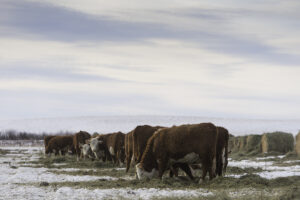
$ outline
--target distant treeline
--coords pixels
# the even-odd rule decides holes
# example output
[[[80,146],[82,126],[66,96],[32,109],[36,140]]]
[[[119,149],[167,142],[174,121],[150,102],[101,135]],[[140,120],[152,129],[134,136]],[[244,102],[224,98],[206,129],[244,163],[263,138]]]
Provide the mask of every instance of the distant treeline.
[[[14,130],[9,130],[5,131],[0,131],[0,140],[43,140],[44,138],[44,136],[53,135],[69,135],[74,133],[66,131],[62,131],[55,133],[41,133],[41,134],[26,132],[18,132]]]

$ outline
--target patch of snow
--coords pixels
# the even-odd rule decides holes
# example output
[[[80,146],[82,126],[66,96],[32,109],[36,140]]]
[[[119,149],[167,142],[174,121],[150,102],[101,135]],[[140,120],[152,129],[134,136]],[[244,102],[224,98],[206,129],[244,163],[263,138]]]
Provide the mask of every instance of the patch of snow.
[[[121,199],[119,198],[126,199],[143,199],[147,200],[160,198],[165,197],[174,197],[179,198],[183,197],[188,198],[195,198],[200,196],[204,196],[204,197],[208,196],[213,195],[213,193],[203,189],[191,190],[184,190],[162,189],[150,188],[132,189],[128,188],[116,189],[115,188],[109,189],[97,189],[93,190],[83,189],[76,189],[68,187],[62,187],[57,190],[55,194],[55,199],[59,199],[66,200],[74,198],[74,194],[76,194],[76,199]]]
[[[300,176],[300,171],[263,171],[265,172],[255,173],[262,177],[268,179],[273,179],[281,177],[298,176]]]
[[[266,166],[269,166],[273,165],[273,161],[268,161],[262,162],[246,160],[237,161],[231,160],[233,161],[228,162],[228,166],[243,168],[243,169],[246,168],[252,167],[255,168],[261,168],[265,169]]]

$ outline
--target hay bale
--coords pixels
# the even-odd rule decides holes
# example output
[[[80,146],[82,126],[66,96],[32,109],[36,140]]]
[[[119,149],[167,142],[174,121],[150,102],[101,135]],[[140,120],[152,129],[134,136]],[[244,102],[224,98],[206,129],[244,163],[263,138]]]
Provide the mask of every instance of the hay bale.
[[[247,140],[247,136],[239,136],[238,141],[238,147],[239,151],[245,151],[246,149]]]
[[[289,133],[279,132],[275,132],[271,133],[267,133],[263,134],[261,141],[262,145],[262,152],[265,153],[271,152],[286,153],[290,151],[293,151],[294,145],[294,140],[293,135]]]
[[[234,149],[234,145],[235,137],[233,136],[231,137],[230,135],[228,143],[228,147],[229,151],[232,151],[233,153]]]
[[[262,135],[249,135],[248,137],[247,135],[246,144],[246,149],[245,149],[247,153],[251,153],[249,152],[256,153],[260,153],[261,151],[261,141]]]
[[[295,149],[298,156],[299,158],[300,156],[300,130],[299,132],[296,136],[296,142]]]

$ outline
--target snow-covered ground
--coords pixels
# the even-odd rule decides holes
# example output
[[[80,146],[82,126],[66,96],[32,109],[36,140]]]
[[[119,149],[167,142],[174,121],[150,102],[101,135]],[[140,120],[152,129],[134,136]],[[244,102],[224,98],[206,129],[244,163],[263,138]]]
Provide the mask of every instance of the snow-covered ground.
[[[300,165],[286,166],[276,166],[273,161],[263,161],[262,159],[258,159],[258,161],[247,160],[243,160],[239,161],[231,160],[228,164],[228,166],[243,168],[243,169],[252,167],[253,168],[259,168],[263,169],[263,172],[262,172],[254,173],[259,175],[264,178],[271,179],[277,178],[279,177],[296,176],[300,176]],[[241,176],[246,174],[241,174],[243,175],[232,175],[230,176],[238,178]],[[265,157],[268,158],[276,158],[274,157]],[[284,156],[279,156],[277,157],[281,158]],[[292,162],[297,162],[297,160],[296,160]]]
[[[269,120],[247,119],[240,119],[218,118],[204,117],[182,116],[104,116],[100,117],[80,117],[58,118],[27,119],[9,120],[0,120],[0,131],[3,131],[11,129],[18,131],[24,131],[37,133],[41,133],[45,132],[49,133],[53,133],[61,131],[75,131],[84,130],[93,133],[93,132],[106,133],[118,131],[128,132],[133,129],[138,125],[142,125],[146,124],[153,125],[170,126],[191,123],[212,122],[217,125],[226,127],[230,133],[235,135],[256,134],[261,134],[265,132],[281,131],[293,133],[295,135],[299,130],[300,120]]]
[[[165,197],[187,198],[190,197],[204,197],[214,195],[215,190],[209,190],[200,188],[196,189],[183,189],[177,190],[165,188],[166,189],[152,188],[143,188],[135,189],[129,188],[91,189],[72,187],[62,187],[50,186],[44,187],[39,185],[42,181],[50,183],[57,182],[80,182],[101,180],[118,181],[119,178],[107,176],[75,175],[69,175],[62,173],[58,175],[54,171],[65,171],[70,172],[79,170],[76,168],[50,169],[42,167],[36,168],[30,167],[21,167],[26,165],[26,161],[34,161],[38,159],[42,150],[43,152],[43,147],[0,147],[3,150],[8,150],[7,154],[0,155],[0,166],[1,170],[0,177],[0,199],[48,199],[50,200],[63,199],[69,200],[76,199],[155,199]],[[265,159],[234,161],[230,158],[229,166],[235,166],[241,168],[253,167],[256,168],[262,168],[263,172],[255,173],[262,177],[270,179],[278,177],[295,176],[300,176],[300,165],[284,166],[276,166],[273,161],[268,161],[271,157],[265,157]],[[232,192],[229,194],[233,196],[255,194],[256,190],[250,191],[245,190],[243,193],[239,192],[238,193]],[[124,174],[122,180],[130,180],[135,178]],[[227,176],[238,178],[244,174],[236,175],[232,174]],[[95,169],[79,169],[82,171],[89,171]],[[117,170],[124,170],[124,168],[114,168]],[[100,169],[108,171],[112,169]],[[300,161],[298,160],[289,163]],[[277,158],[283,158],[281,156]]]
[[[99,180],[99,179],[104,180],[118,181],[118,178],[107,176],[86,176],[88,175],[76,176],[51,173],[51,170],[44,168],[20,167],[24,165],[24,160],[30,161],[38,159],[38,153],[42,151],[42,147],[0,147],[2,149],[9,150],[9,154],[0,155],[0,164],[1,168],[0,179],[0,199],[19,199],[17,200],[28,199],[36,200],[43,199],[55,200],[88,199],[120,199],[121,197],[124,199],[154,199],[158,197],[187,197],[208,196],[213,194],[213,193],[200,188],[196,190],[177,190],[169,189],[145,188],[135,189],[127,188],[117,189],[113,188],[109,189],[98,189],[90,190],[90,189],[66,187],[56,188],[51,186],[47,187],[42,187],[38,185],[42,182],[46,182],[50,183],[57,182],[77,182]],[[76,171],[76,168],[60,169],[63,171]],[[126,175],[121,179],[132,179],[132,177],[127,177]],[[118,170],[124,170],[124,168],[115,168]]]

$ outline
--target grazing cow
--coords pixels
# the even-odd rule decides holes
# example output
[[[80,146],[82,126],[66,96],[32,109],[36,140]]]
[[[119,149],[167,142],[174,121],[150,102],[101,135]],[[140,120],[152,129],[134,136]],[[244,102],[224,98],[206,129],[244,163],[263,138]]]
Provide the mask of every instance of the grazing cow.
[[[125,140],[125,134],[120,132],[115,132],[117,133],[112,133],[111,135],[107,137],[106,141],[106,145],[108,149],[112,159],[115,164],[123,165],[125,158],[125,144],[124,146]]]
[[[103,162],[108,161],[112,161],[112,158],[109,151],[109,147],[107,146],[107,142],[108,138],[113,134],[109,133],[111,134],[104,134],[97,136],[98,142],[99,140],[98,147],[99,147],[97,153],[98,156],[99,154],[99,160],[101,156]]]
[[[136,165],[136,171],[139,179],[148,178],[152,178],[155,176],[162,178],[164,171],[168,168],[178,163],[194,164],[195,163],[202,163],[202,179],[199,181],[203,181],[208,171],[210,180],[215,177],[216,161],[216,148],[218,132],[216,127],[211,123],[202,123],[200,124],[175,126],[170,128],[166,128],[160,129],[148,140],[146,149],[143,154],[141,162]]]
[[[72,148],[73,144],[73,136],[69,135],[67,136],[56,136],[51,139],[50,140],[45,150],[45,153],[48,154],[55,153],[55,155],[58,155],[60,150],[63,155],[65,151],[66,152],[70,149]]]
[[[89,145],[90,143],[91,150],[94,155],[95,158],[100,160],[101,159],[103,160],[105,157],[105,151],[106,147],[103,141],[98,139],[100,137],[94,137],[89,140]]]
[[[95,157],[91,149],[91,146],[88,144],[80,144],[81,152],[81,157],[82,159],[82,156],[85,161],[86,157],[91,158],[93,161]]]
[[[86,143],[84,142],[92,136],[88,133],[89,132],[81,131],[77,133],[73,136],[73,143],[77,157],[77,161],[79,161],[80,154],[81,154],[80,144],[82,145]]]
[[[51,136],[44,136],[44,144],[46,150],[46,146],[47,147],[50,140],[56,136],[53,135]]]
[[[222,127],[217,127],[218,131],[217,147],[216,152],[216,174],[219,176],[223,176],[226,171],[227,166],[228,162],[228,147],[229,135],[228,130]]]
[[[126,165],[126,172],[128,172],[131,164],[132,164],[134,160],[133,153],[133,134],[134,130],[130,132],[125,135],[125,149]]]

